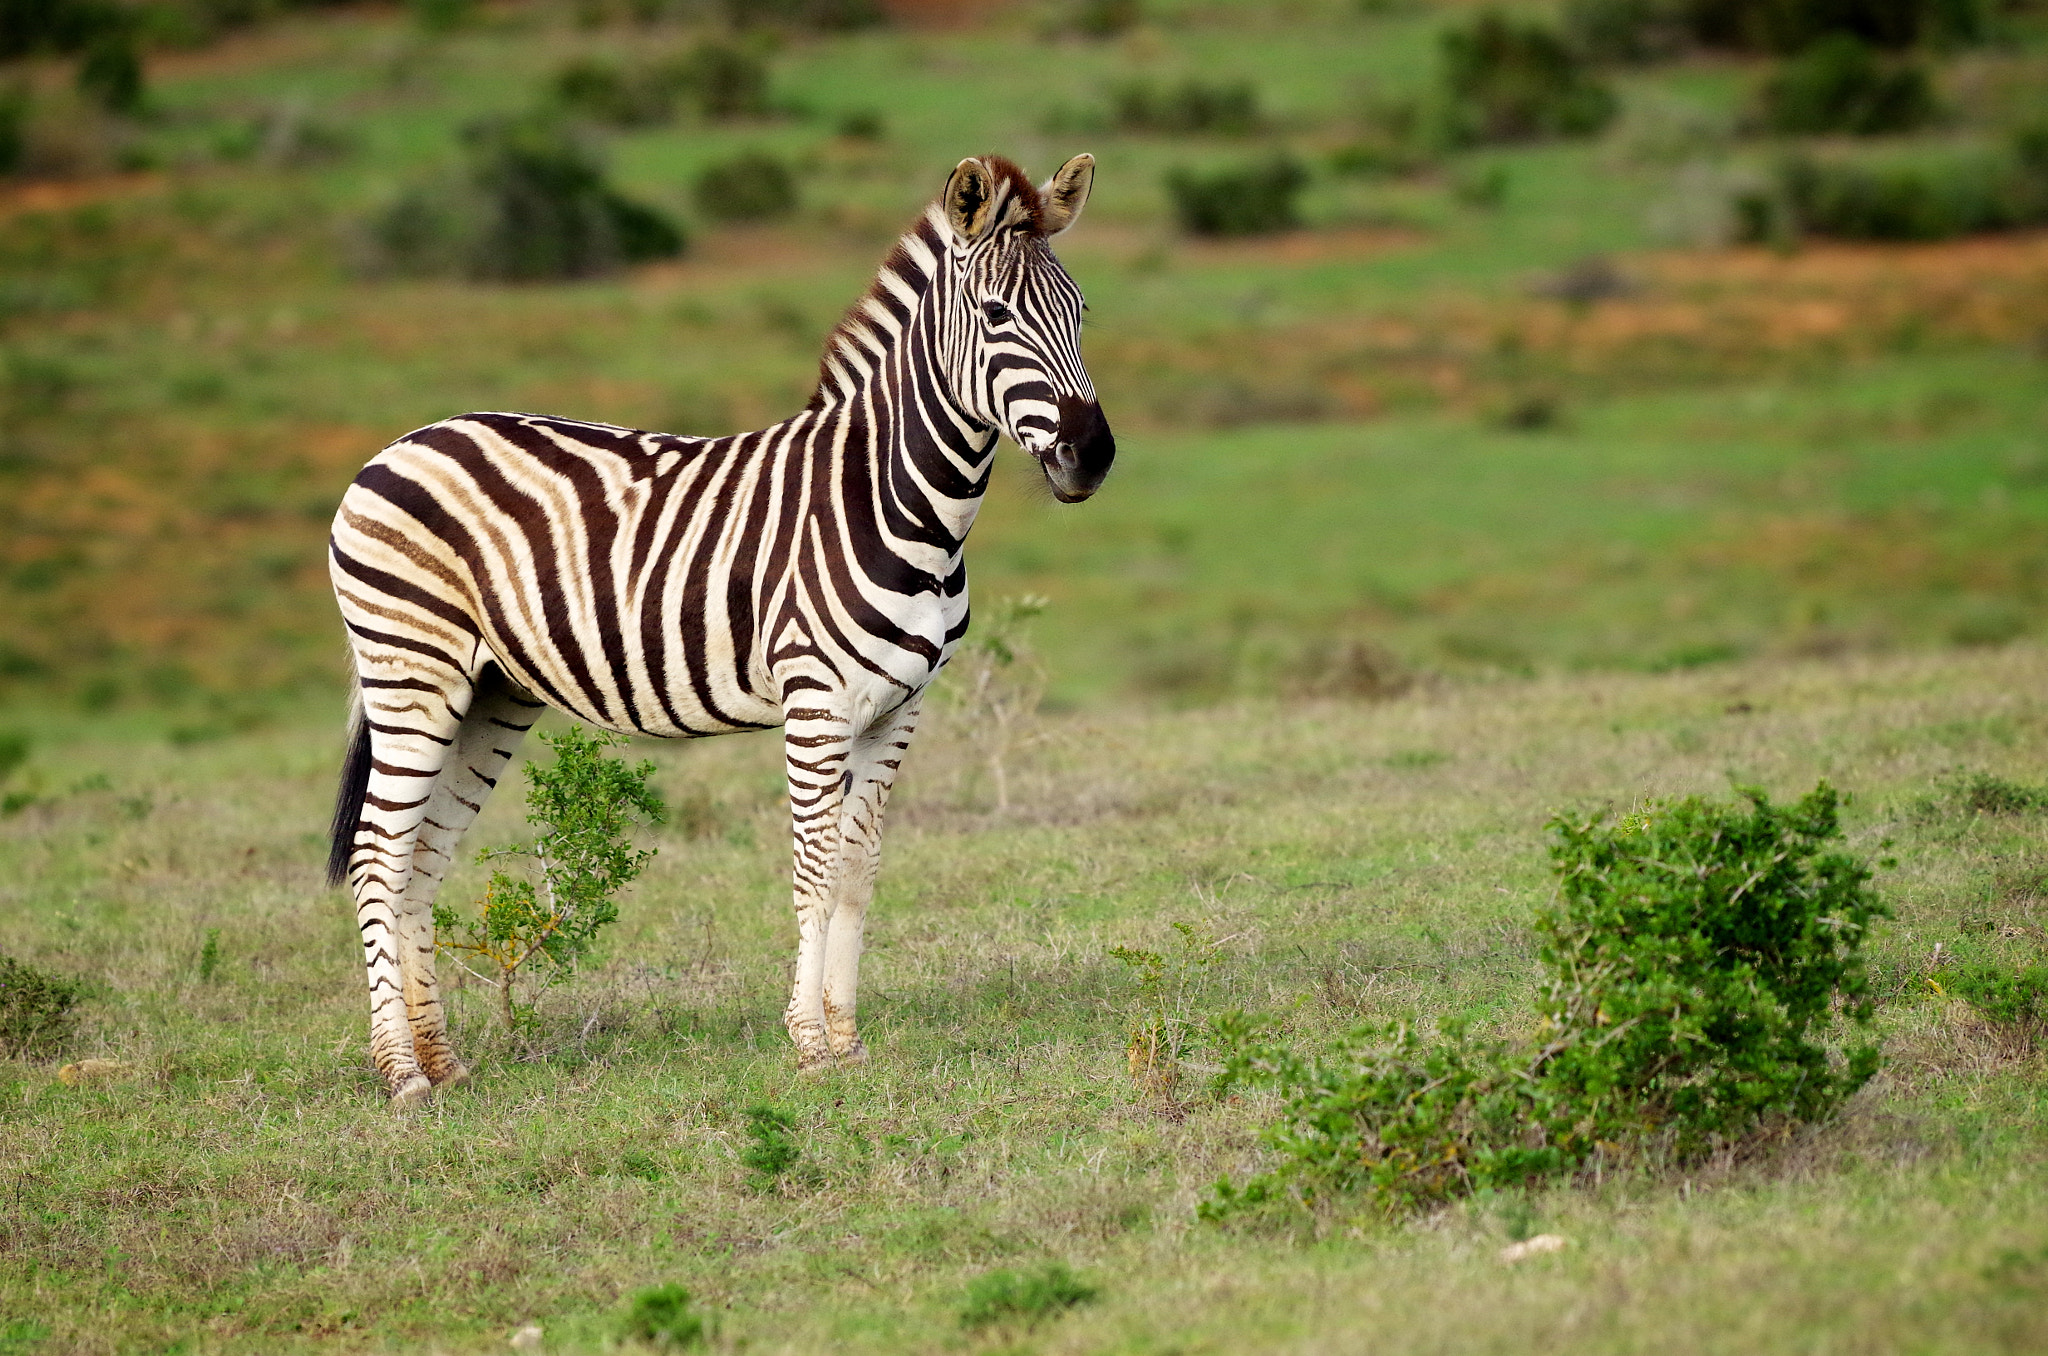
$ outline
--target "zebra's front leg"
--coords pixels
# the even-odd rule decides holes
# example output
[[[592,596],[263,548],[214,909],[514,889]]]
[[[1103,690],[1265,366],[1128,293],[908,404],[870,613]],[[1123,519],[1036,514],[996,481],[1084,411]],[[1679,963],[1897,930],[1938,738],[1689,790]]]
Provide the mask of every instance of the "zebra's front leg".
[[[823,979],[823,1008],[829,1045],[834,1058],[840,1063],[863,1063],[869,1056],[856,1028],[858,974],[863,948],[865,918],[873,896],[880,861],[884,815],[890,792],[916,728],[920,706],[915,699],[882,720],[854,742],[842,783],[846,788],[840,812],[840,864],[837,897],[828,922]]]
[[[785,727],[786,765],[792,829],[792,885],[798,932],[798,952],[785,1025],[798,1050],[798,1070],[815,1071],[833,1062],[824,1006],[824,975],[829,927],[837,899],[841,862],[841,824],[854,742],[852,723],[827,710],[799,708],[787,711]]]

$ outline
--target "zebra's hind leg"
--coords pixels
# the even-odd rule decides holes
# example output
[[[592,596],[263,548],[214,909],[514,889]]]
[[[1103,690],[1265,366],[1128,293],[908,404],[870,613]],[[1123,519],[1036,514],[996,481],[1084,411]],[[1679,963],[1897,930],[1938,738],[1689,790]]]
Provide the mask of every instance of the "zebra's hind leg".
[[[848,780],[840,814],[840,864],[835,903],[827,929],[823,978],[823,1005],[827,1037],[834,1060],[845,1065],[865,1062],[869,1052],[857,1034],[856,1011],[858,972],[863,948],[865,917],[872,899],[880,862],[884,812],[893,783],[914,734],[920,712],[915,699],[857,738],[847,763]]]
[[[416,838],[463,721],[471,693],[470,679],[460,673],[420,665],[403,655],[390,656],[357,648],[363,698],[359,738],[367,741],[368,776],[354,830],[348,875],[354,897],[371,999],[370,1053],[397,1110],[414,1105],[430,1096],[433,1084],[420,1063],[408,1014],[408,949],[399,925],[411,883]]]
[[[427,806],[414,844],[409,882],[399,910],[398,927],[405,978],[405,1003],[416,1059],[434,1089],[461,1087],[470,1073],[453,1051],[438,986],[433,905],[460,843],[544,706],[493,667],[487,666],[475,682],[475,693]]]

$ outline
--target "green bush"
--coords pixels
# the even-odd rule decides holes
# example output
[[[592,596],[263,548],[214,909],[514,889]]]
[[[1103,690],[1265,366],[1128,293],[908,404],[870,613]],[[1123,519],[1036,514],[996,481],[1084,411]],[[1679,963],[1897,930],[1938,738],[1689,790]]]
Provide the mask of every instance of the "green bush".
[[[1442,77],[1453,138],[1464,143],[1511,142],[1592,135],[1606,126],[1618,109],[1613,92],[1590,76],[1582,59],[1551,29],[1539,23],[1524,23],[1487,11],[1468,27],[1448,29],[1442,36]]]
[[[635,879],[655,853],[634,848],[628,836],[636,823],[662,821],[665,806],[647,783],[653,764],[627,765],[603,753],[624,738],[572,726],[559,734],[539,736],[557,755],[552,766],[528,766],[527,821],[543,830],[534,842],[481,852],[478,860],[529,859],[533,872],[516,876],[497,870],[490,878],[480,916],[466,918],[444,903],[434,906],[437,947],[460,958],[472,956],[494,973],[478,977],[497,989],[501,1016],[508,1030],[520,1024],[523,1015],[515,1000],[515,981],[525,972],[540,970],[542,989],[569,976],[617,914],[616,894]]]
[[[1165,184],[1181,228],[1191,234],[1214,236],[1242,236],[1286,230],[1301,225],[1295,199],[1308,178],[1306,170],[1289,156],[1281,155],[1259,162],[1220,169],[1204,174],[1178,167],[1167,174]]]
[[[1966,1001],[1990,1022],[2018,1027],[2032,1027],[2048,1020],[2048,965],[2032,965],[2015,971],[1993,963],[1979,963],[1957,967],[1945,973],[1940,986]]]
[[[735,27],[764,25],[825,31],[846,31],[883,25],[887,22],[887,13],[880,0],[724,0],[728,18]]]
[[[1243,135],[1257,130],[1261,123],[1255,88],[1248,82],[1214,83],[1192,78],[1173,86],[1158,85],[1150,81],[1134,81],[1115,88],[1110,97],[1111,124],[1124,131],[1173,135],[1198,134]]]
[[[626,1339],[662,1348],[682,1348],[702,1345],[707,1337],[705,1320],[691,1310],[689,1291],[682,1286],[671,1284],[643,1290],[635,1295],[622,1327]]]
[[[750,151],[733,158],[710,165],[699,174],[694,185],[694,202],[704,216],[723,221],[758,221],[788,216],[796,211],[799,201],[796,177],[782,160],[766,152]]]
[[[1137,25],[1142,17],[1142,0],[1073,0],[1067,22],[1071,30],[1085,37],[1100,39],[1119,36]]]
[[[1882,60],[1863,40],[1849,34],[1834,34],[1785,62],[1760,88],[1758,121],[1768,131],[1796,135],[1843,133],[1864,136],[1911,131],[1932,121],[1937,111],[1932,85],[1924,68],[1915,63]]]
[[[771,1106],[759,1105],[746,1109],[746,1130],[750,1143],[741,1151],[740,1161],[753,1174],[756,1189],[771,1190],[799,1163],[801,1152],[795,1136],[795,1122],[789,1115]]]
[[[1756,242],[1805,235],[1867,240],[1936,240],[1969,234],[2014,229],[2048,222],[2048,165],[2030,159],[2024,136],[2006,153],[1963,149],[1907,158],[1819,158],[1802,155],[1786,158],[1769,188],[1740,196],[1736,202],[1740,238]]]
[[[76,1024],[76,1007],[86,990],[84,982],[50,974],[0,953],[0,1057],[22,1058],[55,1052],[72,1034]]]
[[[111,27],[95,37],[84,50],[75,81],[80,92],[111,113],[130,114],[140,111],[144,102],[145,86],[143,64],[132,33],[126,27]]]
[[[1031,1325],[1098,1297],[1098,1289],[1082,1282],[1062,1263],[1052,1262],[1030,1272],[1001,1269],[984,1274],[971,1282],[959,1317],[963,1328],[976,1329],[1007,1322]]]
[[[596,122],[617,127],[651,126],[670,122],[675,116],[684,81],[677,65],[627,68],[600,59],[580,59],[563,65],[552,82],[553,99],[566,110]]]
[[[1560,900],[1534,920],[1546,979],[1538,1005],[1539,1035],[1530,1043],[1485,1042],[1453,1022],[1429,1042],[1411,1024],[1359,1031],[1326,1057],[1305,1058],[1237,1014],[1217,1020],[1211,1030],[1227,1061],[1219,1084],[1263,1083],[1282,1093],[1284,1117],[1266,1136],[1280,1163],[1241,1187],[1223,1180],[1202,1212],[1212,1219],[1242,1206],[1288,1198],[1304,1204],[1365,1193],[1387,1209],[1410,1208],[1578,1169],[1596,1155],[1660,1149],[1682,1160],[1745,1135],[1769,1118],[1820,1120],[1868,1079],[1878,1064],[1874,1045],[1854,1048],[1838,1068],[1813,1038],[1835,1007],[1857,1024],[1871,1017],[1860,951],[1872,921],[1887,912],[1868,887],[1871,869],[1839,849],[1838,797],[1825,783],[1791,807],[1777,807],[1756,790],[1733,806],[1692,798],[1651,804],[1610,826],[1596,818],[1554,818],[1552,856]]]
[[[1575,48],[1595,61],[1636,62],[1671,57],[1693,47],[1795,55],[1830,37],[1845,36],[1884,50],[1982,41],[1992,34],[2000,7],[1996,0],[1567,0],[1563,24]]]
[[[615,191],[606,180],[603,162],[592,145],[572,128],[552,118],[532,117],[475,123],[463,133],[466,172],[453,190],[424,184],[403,194],[368,225],[374,265],[385,271],[412,274],[458,273],[482,280],[525,281],[599,276],[628,264],[676,255],[686,246],[681,229],[666,216]]]
[[[689,92],[698,113],[709,120],[718,121],[763,115],[769,111],[769,73],[766,61],[751,47],[713,40],[700,44],[679,62],[664,68],[674,85]]]

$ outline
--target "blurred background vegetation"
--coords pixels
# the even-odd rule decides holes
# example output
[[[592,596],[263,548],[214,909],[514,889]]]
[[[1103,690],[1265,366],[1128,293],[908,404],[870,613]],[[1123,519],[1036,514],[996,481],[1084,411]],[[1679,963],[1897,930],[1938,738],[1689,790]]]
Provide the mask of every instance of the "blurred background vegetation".
[[[167,712],[180,739],[226,733],[340,688],[340,629],[328,601],[322,539],[342,487],[394,435],[468,408],[514,408],[705,434],[765,425],[809,395],[818,343],[894,237],[962,155],[997,150],[1041,173],[1081,148],[1101,160],[1089,217],[1059,248],[1091,300],[1087,357],[1123,447],[1116,478],[1084,509],[1047,503],[1011,452],[969,551],[978,597],[1041,596],[1048,701],[1202,703],[1255,692],[1381,697],[1429,677],[1688,667],[1765,654],[2004,644],[2048,623],[2048,4],[2032,0],[1586,0],[1488,7],[1451,0],[1075,0],[0,0],[0,702]]]

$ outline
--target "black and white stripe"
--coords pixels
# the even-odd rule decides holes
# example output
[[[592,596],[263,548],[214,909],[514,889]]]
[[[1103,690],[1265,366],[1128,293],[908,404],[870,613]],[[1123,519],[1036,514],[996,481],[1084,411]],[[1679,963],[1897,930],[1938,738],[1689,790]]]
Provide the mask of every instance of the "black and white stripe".
[[[804,1067],[866,1058],[853,1021],[862,930],[878,864],[883,806],[916,724],[920,695],[967,630],[964,548],[1003,433],[1038,460],[1056,497],[1086,499],[1106,476],[1115,448],[1079,354],[1081,295],[1047,244],[1085,204],[1094,162],[1079,155],[1040,189],[999,157],[964,160],[830,340],[809,407],[772,428],[723,438],[696,438],[522,414],[467,414],[406,435],[371,461],[348,489],[333,525],[330,570],[355,657],[360,709],[336,813],[330,876],[353,889],[371,994],[371,1053],[400,1106],[468,1077],[449,1045],[435,979],[432,901],[460,840],[544,705],[612,730],[681,738],[784,725],[800,952],[786,1021]]]

